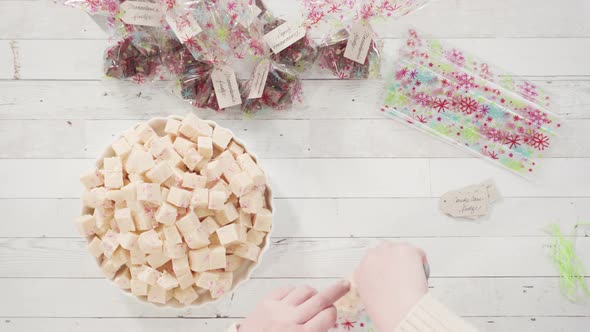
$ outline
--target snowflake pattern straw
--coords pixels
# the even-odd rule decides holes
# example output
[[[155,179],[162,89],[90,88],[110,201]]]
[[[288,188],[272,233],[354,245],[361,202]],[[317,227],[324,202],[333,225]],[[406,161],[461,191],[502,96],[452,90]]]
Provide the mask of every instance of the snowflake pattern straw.
[[[450,48],[435,40],[423,40],[415,30],[410,30],[410,36],[400,53],[401,58],[396,68],[385,99],[385,106],[381,107],[381,112],[449,141],[496,162],[520,174],[534,173],[538,160],[553,144],[561,125],[560,119],[547,110],[551,105],[551,99],[548,94],[529,82],[518,83],[513,76],[504,73],[456,48]]]

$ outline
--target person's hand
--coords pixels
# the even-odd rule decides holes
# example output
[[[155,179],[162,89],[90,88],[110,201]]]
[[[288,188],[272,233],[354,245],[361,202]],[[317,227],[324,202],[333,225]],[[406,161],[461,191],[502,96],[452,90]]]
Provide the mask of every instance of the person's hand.
[[[289,287],[278,289],[263,300],[251,315],[247,317],[239,327],[237,332],[324,332],[333,327],[336,321],[336,310],[333,304],[350,290],[350,283],[346,281],[341,281],[320,293],[310,286]]]
[[[355,273],[354,278],[360,296],[370,317],[376,325],[378,331],[394,331],[414,306],[418,303],[428,290],[428,283],[425,268],[427,261],[424,251],[407,244],[396,244],[389,242],[384,242],[377,247],[368,251]]]

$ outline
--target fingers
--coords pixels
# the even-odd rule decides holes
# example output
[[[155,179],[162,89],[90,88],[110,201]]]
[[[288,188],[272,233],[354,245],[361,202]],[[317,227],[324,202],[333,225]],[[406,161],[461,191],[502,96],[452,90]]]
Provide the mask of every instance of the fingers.
[[[273,300],[280,301],[282,300],[296,288],[293,286],[287,286],[278,289],[271,293],[268,297],[268,299]]]
[[[336,284],[317,294],[298,307],[299,315],[299,320],[302,324],[306,322],[323,310],[330,307],[338,300],[350,291],[350,282],[343,280],[336,283]]]
[[[303,285],[296,288],[287,295],[283,300],[285,302],[294,306],[298,306],[317,294],[317,290],[307,285]]]
[[[324,332],[335,326],[337,318],[337,312],[335,306],[330,306],[322,311],[312,318],[306,323],[305,322],[304,327],[305,332]]]

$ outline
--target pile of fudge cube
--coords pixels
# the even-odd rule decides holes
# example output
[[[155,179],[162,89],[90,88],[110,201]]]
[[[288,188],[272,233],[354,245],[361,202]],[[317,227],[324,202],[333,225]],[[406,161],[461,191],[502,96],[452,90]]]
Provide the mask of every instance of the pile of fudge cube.
[[[128,130],[113,144],[106,157],[97,163],[97,168],[80,178],[86,189],[83,195],[84,213],[76,222],[81,234],[88,238],[88,250],[98,261],[105,276],[115,282],[119,287],[153,303],[187,305],[212,301],[231,291],[237,279],[244,279],[258,260],[272,226],[272,213],[268,197],[266,176],[255,160],[227,129],[214,125],[191,114],[184,118],[174,117],[163,120],[158,130],[145,123]]]

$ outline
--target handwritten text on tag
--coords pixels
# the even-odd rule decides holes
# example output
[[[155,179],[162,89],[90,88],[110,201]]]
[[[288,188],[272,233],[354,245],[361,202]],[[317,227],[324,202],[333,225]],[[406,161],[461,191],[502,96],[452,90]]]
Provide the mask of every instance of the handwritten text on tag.
[[[264,59],[258,64],[256,68],[251,82],[251,86],[249,94],[248,99],[257,99],[262,97],[269,72],[270,66],[270,60]]]
[[[370,25],[362,22],[357,22],[352,26],[346,49],[344,55],[344,57],[361,64],[364,64],[370,48],[372,41],[374,37],[374,33]]]
[[[264,38],[267,43],[271,48],[276,55],[302,38],[306,36],[306,30],[304,26],[300,24],[293,22],[286,22],[281,25],[275,29],[265,35]]]
[[[221,67],[215,68],[211,75],[217,99],[220,109],[242,104],[242,102],[235,73],[230,67],[226,66],[219,66]]]
[[[125,1],[120,6],[122,12],[121,20],[127,24],[134,25],[157,27],[160,27],[163,14],[159,5],[154,3],[134,1]]]

